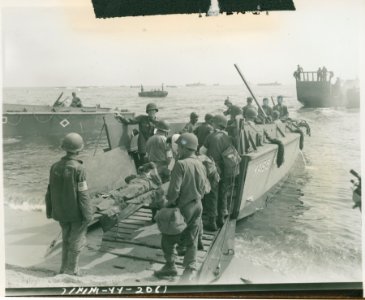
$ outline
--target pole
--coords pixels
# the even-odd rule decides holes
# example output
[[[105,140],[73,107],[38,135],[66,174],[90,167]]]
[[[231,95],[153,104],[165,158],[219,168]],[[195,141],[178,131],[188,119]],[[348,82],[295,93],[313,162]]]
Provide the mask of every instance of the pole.
[[[273,102],[273,107],[276,105],[274,100],[272,96],[271,95],[272,104]]]
[[[266,119],[267,117],[267,116],[265,112],[262,108],[261,106],[254,95],[246,80],[240,70],[237,64],[234,64],[235,67],[240,76],[250,93],[252,97],[255,101],[257,105],[265,117]]]

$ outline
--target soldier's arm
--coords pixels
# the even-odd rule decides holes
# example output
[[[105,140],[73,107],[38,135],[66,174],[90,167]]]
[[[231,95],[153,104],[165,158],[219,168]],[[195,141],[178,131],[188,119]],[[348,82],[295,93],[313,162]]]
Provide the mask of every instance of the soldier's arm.
[[[126,125],[130,125],[139,124],[142,116],[138,116],[134,118],[126,118],[120,115],[117,115],[116,118],[117,120]]]
[[[79,204],[81,212],[83,217],[86,222],[90,222],[92,220],[94,211],[93,210],[91,203],[86,180],[86,173],[84,168],[82,167],[79,172],[77,180],[77,187]]]
[[[176,202],[179,196],[182,182],[183,174],[183,169],[180,162],[179,164],[178,160],[175,164],[171,174],[170,184],[169,185],[166,197],[168,201],[167,206],[170,207],[176,206]]]

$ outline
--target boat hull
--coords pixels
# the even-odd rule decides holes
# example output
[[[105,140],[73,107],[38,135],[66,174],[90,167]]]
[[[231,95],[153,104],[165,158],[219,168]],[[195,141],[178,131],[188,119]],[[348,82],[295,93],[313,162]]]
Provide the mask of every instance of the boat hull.
[[[68,133],[72,132],[76,132],[80,134],[85,138],[91,137],[95,137],[99,135],[103,126],[105,116],[115,114],[108,108],[55,108],[56,111],[52,111],[52,107],[48,106],[28,105],[7,105],[3,107],[2,123],[3,129],[3,137],[7,138],[12,137],[50,136],[63,136]],[[133,113],[121,112],[127,117],[132,117]]]
[[[238,219],[242,219],[250,215],[263,208],[270,192],[286,179],[287,175],[297,159],[299,152],[299,135],[295,134],[290,134],[281,140],[285,149],[284,162],[279,168],[277,165],[276,159],[278,151],[278,146],[271,144],[266,144],[258,151],[244,156],[243,161],[245,172],[241,178],[243,187],[238,200],[239,206]]]
[[[139,92],[139,97],[145,97],[158,98],[162,98],[167,96],[168,94],[168,92],[166,91],[148,91],[144,92]]]

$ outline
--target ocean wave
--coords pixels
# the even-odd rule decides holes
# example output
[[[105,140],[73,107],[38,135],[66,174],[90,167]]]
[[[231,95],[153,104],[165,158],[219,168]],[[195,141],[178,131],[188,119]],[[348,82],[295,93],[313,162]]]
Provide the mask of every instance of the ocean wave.
[[[17,143],[21,141],[21,139],[13,138],[4,138],[3,141],[3,145],[6,145],[13,144]]]
[[[5,203],[7,202],[3,203],[8,207],[14,210],[27,211],[45,211],[45,205],[43,204],[31,204],[27,202],[19,203]]]

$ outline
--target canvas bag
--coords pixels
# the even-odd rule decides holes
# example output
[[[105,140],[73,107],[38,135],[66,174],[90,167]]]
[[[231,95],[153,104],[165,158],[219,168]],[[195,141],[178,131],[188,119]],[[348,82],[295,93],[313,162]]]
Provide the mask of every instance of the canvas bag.
[[[187,226],[187,225],[183,216],[181,213],[180,209],[177,207],[171,208],[167,208],[165,207],[158,211],[155,217],[156,222],[159,229],[162,234],[171,235],[176,235],[182,233],[182,232]]]

